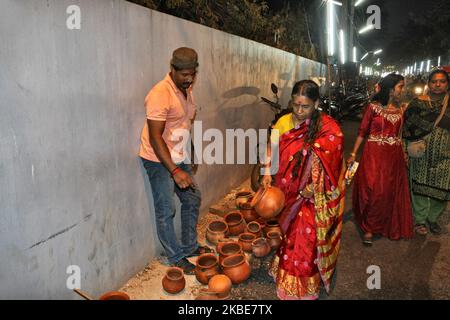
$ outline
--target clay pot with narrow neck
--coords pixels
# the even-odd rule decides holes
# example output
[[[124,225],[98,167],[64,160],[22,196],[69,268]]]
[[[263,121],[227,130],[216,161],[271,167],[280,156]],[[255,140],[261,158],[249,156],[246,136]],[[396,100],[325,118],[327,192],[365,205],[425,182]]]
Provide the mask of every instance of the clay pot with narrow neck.
[[[273,250],[277,250],[280,246],[282,241],[282,235],[280,232],[276,231],[269,231],[267,235],[267,238],[270,246]]]
[[[262,238],[257,238],[259,239],[255,239],[252,244],[252,251],[254,256],[260,258],[267,256],[270,253],[271,249],[271,248],[267,240],[268,239]]]
[[[229,234],[233,236],[237,236],[245,231],[246,225],[242,215],[239,211],[232,211],[225,215],[224,219],[228,226]]]
[[[253,234],[258,238],[260,237],[262,233],[262,229],[260,224],[256,221],[251,221],[247,226],[246,231],[247,233],[251,233]]]
[[[228,224],[223,221],[219,220],[215,220],[210,223],[209,224],[206,231],[206,239],[212,244],[217,245],[218,241],[227,237],[228,231]]]
[[[198,257],[195,270],[195,274],[198,281],[204,284],[208,284],[209,280],[215,275],[220,274],[220,268],[218,258],[217,256],[211,253],[206,253],[208,254],[203,254]]]
[[[218,252],[219,254],[219,264],[221,264],[224,259],[229,256],[236,254],[242,253],[243,251],[240,243],[233,241],[225,243],[224,243],[220,248]]]
[[[266,224],[264,228],[264,232],[266,236],[271,231],[276,231],[282,234],[282,231],[278,221],[279,220],[273,219],[266,221]]]
[[[248,232],[246,233],[242,233],[239,237],[239,242],[241,245],[242,249],[246,252],[252,252],[252,242],[256,239],[256,235],[252,233],[248,233]]]
[[[184,273],[182,269],[177,267],[170,267],[166,272],[165,276],[162,280],[162,285],[165,291],[171,294],[176,294],[182,291],[185,287],[186,281],[185,283]]]
[[[251,205],[250,203],[244,203],[240,205],[239,209],[244,218],[247,223],[257,220],[259,217],[259,216]]]
[[[239,284],[245,281],[250,277],[251,273],[251,268],[244,254],[236,254],[225,258],[222,262],[223,273],[230,278],[233,284]]]
[[[272,186],[267,187],[261,187],[256,193],[251,203],[255,210],[262,218],[267,219],[274,218],[280,213],[284,206],[285,202],[285,196],[283,192],[278,187]]]
[[[237,208],[238,208],[243,204],[249,202],[249,199],[253,196],[252,192],[246,191],[236,192],[236,198],[235,203]]]

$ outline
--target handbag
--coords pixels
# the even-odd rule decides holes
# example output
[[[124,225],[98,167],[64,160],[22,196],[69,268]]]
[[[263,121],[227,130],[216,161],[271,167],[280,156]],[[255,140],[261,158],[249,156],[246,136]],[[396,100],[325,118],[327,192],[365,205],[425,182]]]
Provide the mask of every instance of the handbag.
[[[431,135],[431,131],[429,134],[425,136],[421,139],[414,141],[408,142],[407,149],[408,155],[412,158],[420,158],[424,156],[426,152],[427,146],[427,141]],[[443,106],[440,114],[435,123],[433,128],[437,127],[437,126],[442,119],[445,113],[448,104],[449,96],[448,94],[444,97]],[[428,96],[428,102],[431,108],[431,105],[430,99]]]

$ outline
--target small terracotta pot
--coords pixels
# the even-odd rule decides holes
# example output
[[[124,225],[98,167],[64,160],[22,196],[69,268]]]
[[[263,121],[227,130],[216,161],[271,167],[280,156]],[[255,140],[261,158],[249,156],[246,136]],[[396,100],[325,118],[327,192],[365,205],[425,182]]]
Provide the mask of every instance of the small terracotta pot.
[[[280,232],[276,231],[269,231],[267,235],[268,241],[270,246],[273,250],[277,250],[281,244],[282,240],[282,236]]]
[[[241,245],[242,249],[246,252],[252,252],[252,242],[256,239],[256,235],[252,233],[242,233],[239,237],[239,242]]]
[[[215,275],[220,274],[220,268],[218,258],[215,254],[209,253],[198,256],[197,263],[196,262],[195,274],[198,281],[204,284],[208,284],[209,280]]]
[[[276,231],[282,234],[282,231],[277,219],[272,219],[267,221],[266,220],[266,224],[264,228],[264,232],[266,236],[271,231]]]
[[[270,186],[265,188],[261,187],[256,193],[251,203],[257,213],[262,217],[266,219],[274,218],[280,213],[284,206],[285,202],[285,196],[283,192],[278,187]]]
[[[237,242],[233,241],[225,243],[220,247],[219,254],[219,263],[221,264],[223,260],[227,257],[232,255],[241,253],[243,252],[241,244]]]
[[[163,279],[162,281],[162,285],[165,291],[171,294],[176,294],[182,291],[185,287],[186,281],[185,283],[184,273],[182,269],[177,267],[170,267],[166,272],[166,274]]]
[[[252,251],[254,256],[259,258],[267,256],[270,253],[271,249],[271,248],[267,240],[268,239],[262,238],[257,238],[259,239],[255,239],[252,244]]]
[[[239,284],[246,280],[250,277],[251,273],[251,268],[244,254],[237,254],[228,257],[224,259],[222,263],[223,273],[230,278],[233,284]]]
[[[224,219],[228,226],[229,234],[235,236],[236,236],[244,232],[245,230],[246,225],[242,215],[239,211],[232,211],[225,215]]]
[[[242,205],[241,204],[247,203],[252,196],[253,196],[252,192],[246,191],[243,191],[236,193],[236,198],[235,203],[238,208]]]
[[[217,293],[218,297],[222,299],[229,297],[231,288],[232,286],[232,282],[231,280],[228,276],[221,274],[217,275],[216,275],[211,278],[208,284],[208,288],[210,292],[212,292]]]
[[[244,203],[240,205],[239,209],[244,218],[247,223],[257,220],[259,217],[259,216],[253,208],[250,203]]]
[[[218,243],[219,239],[223,239],[226,238],[228,231],[228,224],[223,221],[219,220],[215,220],[210,223],[209,224],[206,231],[206,238],[210,243],[215,245]]]
[[[251,221],[247,226],[246,231],[247,233],[251,233],[255,235],[257,239],[258,238],[261,237],[262,231],[261,225],[256,221]]]
[[[232,242],[233,242],[235,241],[229,238],[221,238],[223,239],[219,239],[216,246],[216,252],[219,253],[224,244]]]
[[[130,300],[130,299],[129,295],[124,292],[118,292],[112,291],[114,292],[108,292],[102,295],[99,299],[100,300]]]

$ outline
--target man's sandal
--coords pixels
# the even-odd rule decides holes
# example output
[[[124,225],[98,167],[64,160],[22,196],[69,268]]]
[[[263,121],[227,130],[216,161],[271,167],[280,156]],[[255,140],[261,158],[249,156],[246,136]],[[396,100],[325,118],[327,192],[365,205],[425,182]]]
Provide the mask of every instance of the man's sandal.
[[[214,249],[211,248],[207,246],[199,246],[196,251],[185,257],[192,257],[197,256],[208,253],[215,253]]]
[[[428,230],[425,224],[417,224],[414,229],[416,234],[424,236],[428,234]]]

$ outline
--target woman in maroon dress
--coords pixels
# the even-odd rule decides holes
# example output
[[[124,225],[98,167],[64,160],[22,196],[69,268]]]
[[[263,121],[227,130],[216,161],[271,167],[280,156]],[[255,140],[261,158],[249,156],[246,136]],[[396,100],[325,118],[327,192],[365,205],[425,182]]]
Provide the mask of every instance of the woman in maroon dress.
[[[390,74],[380,81],[380,90],[374,97],[366,109],[358,132],[358,136],[351,154],[348,163],[355,161],[355,157],[361,143],[367,138],[357,172],[355,176],[353,191],[353,209],[355,220],[364,234],[363,241],[365,245],[371,246],[373,235],[380,235],[393,240],[404,238],[411,238],[413,234],[413,222],[408,181],[406,160],[402,144],[401,133],[403,121],[403,116],[406,106],[400,103],[405,80],[401,75]]]

